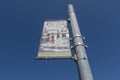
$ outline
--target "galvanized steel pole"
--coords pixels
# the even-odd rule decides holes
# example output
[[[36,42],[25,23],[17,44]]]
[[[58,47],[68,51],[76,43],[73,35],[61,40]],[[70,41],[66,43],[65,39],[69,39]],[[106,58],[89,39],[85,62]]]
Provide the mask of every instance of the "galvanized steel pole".
[[[93,80],[93,79],[90,67],[86,53],[85,46],[83,42],[83,41],[79,27],[76,17],[73,6],[74,5],[70,4],[68,6],[68,10],[70,22],[72,30],[73,36],[74,46],[75,44],[74,48],[77,56],[77,60],[78,68],[79,72],[80,80]]]

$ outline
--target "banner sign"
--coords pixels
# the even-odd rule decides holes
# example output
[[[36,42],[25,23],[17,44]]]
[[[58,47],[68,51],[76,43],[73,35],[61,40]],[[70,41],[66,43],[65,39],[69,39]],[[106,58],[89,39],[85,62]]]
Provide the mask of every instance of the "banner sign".
[[[69,36],[69,32],[67,26],[67,21],[65,20],[56,20],[54,21],[45,21],[44,24],[42,33],[41,38],[39,49],[37,58],[45,58],[43,57],[48,58],[46,57],[53,58],[59,58],[70,57],[71,55],[70,45]]]

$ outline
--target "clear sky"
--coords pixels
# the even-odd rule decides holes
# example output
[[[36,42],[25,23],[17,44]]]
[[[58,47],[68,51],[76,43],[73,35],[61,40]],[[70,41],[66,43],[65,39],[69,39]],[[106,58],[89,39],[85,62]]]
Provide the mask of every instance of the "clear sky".
[[[0,0],[0,80],[79,80],[77,69],[76,65],[73,60],[65,60],[39,61],[41,60],[35,61],[34,59],[37,55],[37,53],[39,45],[40,37],[44,20],[47,19],[67,19],[68,17],[67,6],[70,2],[74,5],[80,28],[82,33],[86,38],[85,43],[90,47],[87,49],[87,53],[91,67],[94,79],[95,80],[120,80],[120,1],[118,0]]]

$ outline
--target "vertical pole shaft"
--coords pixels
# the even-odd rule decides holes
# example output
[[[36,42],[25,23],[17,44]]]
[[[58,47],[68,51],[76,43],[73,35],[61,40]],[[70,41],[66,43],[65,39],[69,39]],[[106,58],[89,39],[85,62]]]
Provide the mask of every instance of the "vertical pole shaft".
[[[83,39],[81,38],[81,34],[78,23],[76,17],[73,6],[74,5],[70,4],[68,6],[68,10],[71,27],[73,35],[73,40],[74,38],[73,42],[74,40],[75,50],[77,57],[78,73],[79,71],[80,80],[93,80],[93,79],[90,67],[86,53],[85,47],[83,45]]]

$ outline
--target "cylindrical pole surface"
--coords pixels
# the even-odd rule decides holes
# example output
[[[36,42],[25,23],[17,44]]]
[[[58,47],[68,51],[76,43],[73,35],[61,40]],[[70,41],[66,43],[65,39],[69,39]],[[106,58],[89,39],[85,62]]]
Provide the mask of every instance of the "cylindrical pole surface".
[[[76,17],[73,6],[74,5],[70,4],[68,6],[68,11],[70,19],[70,22],[72,30],[74,42],[76,55],[77,55],[77,60],[78,68],[79,72],[80,80],[93,80],[93,79],[90,67],[86,53],[85,47],[83,43],[83,38],[82,40],[81,34],[78,23]]]

